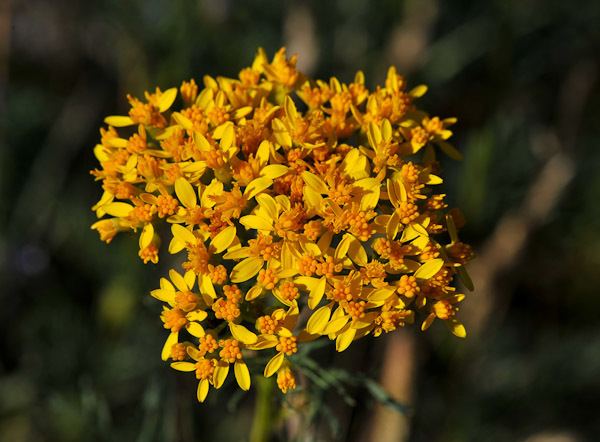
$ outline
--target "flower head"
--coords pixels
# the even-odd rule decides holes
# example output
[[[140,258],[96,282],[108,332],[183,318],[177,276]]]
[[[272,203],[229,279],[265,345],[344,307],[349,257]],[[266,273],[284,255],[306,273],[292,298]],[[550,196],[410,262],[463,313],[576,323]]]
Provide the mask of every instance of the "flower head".
[[[248,365],[256,354],[269,356],[263,375],[277,375],[277,384],[283,393],[295,389],[294,361],[305,342],[316,339],[334,340],[337,352],[345,350],[357,339],[389,333],[412,322],[422,313],[424,330],[436,320],[446,323],[455,335],[465,337],[466,331],[458,319],[459,304],[465,296],[456,292],[456,277],[470,285],[464,264],[473,257],[472,248],[458,239],[456,224],[462,223],[457,211],[449,211],[440,188],[436,148],[456,159],[460,155],[448,142],[455,119],[429,116],[414,104],[427,91],[424,85],[408,90],[406,80],[390,67],[384,86],[369,90],[360,71],[351,82],[308,80],[296,67],[296,56],[288,57],[283,47],[270,61],[261,49],[250,67],[242,70],[237,78],[204,77],[203,82],[184,81],[180,87],[146,93],[143,99],[128,96],[130,107],[127,115],[106,117],[99,144],[93,149],[100,166],[91,173],[102,183],[103,196],[93,208],[100,220],[91,226],[107,244],[121,231],[139,231],[139,258],[155,264],[165,252],[179,256],[180,269],[172,269],[151,294],[164,304],[161,319],[168,334],[161,356],[177,370],[194,373],[198,381],[197,400],[204,401],[210,389],[222,387],[231,368],[241,389],[249,390],[251,381]],[[167,232],[167,241],[161,241],[158,232]]]

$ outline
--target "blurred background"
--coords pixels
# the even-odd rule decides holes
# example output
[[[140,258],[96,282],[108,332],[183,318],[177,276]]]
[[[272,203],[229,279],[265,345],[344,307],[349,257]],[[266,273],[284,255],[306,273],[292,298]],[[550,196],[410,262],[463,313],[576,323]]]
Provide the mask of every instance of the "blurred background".
[[[476,288],[459,312],[470,331],[467,340],[456,339],[439,323],[423,334],[415,328],[376,340],[365,340],[339,356],[323,347],[317,357],[327,365],[380,382],[390,397],[367,381],[338,388],[327,385],[309,400],[301,398],[286,406],[291,425],[278,424],[274,440],[292,440],[294,419],[308,441],[488,441],[573,442],[598,440],[600,421],[600,1],[499,0],[483,2],[427,0],[247,1],[119,0],[1,0],[0,5],[0,389],[0,441],[246,441],[253,415],[254,391],[243,396],[225,388],[201,407],[195,401],[195,380],[171,370],[158,357],[165,336],[158,315],[160,305],[145,294],[155,286],[166,265],[144,266],[137,257],[135,236],[118,237],[108,248],[89,227],[95,218],[90,209],[102,192],[88,172],[96,165],[92,152],[104,115],[125,113],[127,92],[140,96],[157,85],[164,89],[205,74],[233,76],[251,62],[257,47],[263,46],[271,56],[282,44],[299,56],[299,67],[310,75],[350,81],[358,68],[365,71],[369,87],[382,82],[389,64],[395,64],[413,86],[424,81],[431,88],[420,104],[434,115],[458,116],[454,141],[466,158],[460,163],[444,160],[447,176],[445,187],[452,203],[462,208],[468,220],[461,238],[475,245],[479,257],[469,267]]]

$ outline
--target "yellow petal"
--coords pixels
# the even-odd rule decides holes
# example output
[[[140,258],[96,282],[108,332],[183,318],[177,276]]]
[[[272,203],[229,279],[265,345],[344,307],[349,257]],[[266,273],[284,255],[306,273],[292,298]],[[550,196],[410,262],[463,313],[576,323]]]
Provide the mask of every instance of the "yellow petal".
[[[186,330],[193,336],[199,338],[205,335],[205,333],[204,329],[199,323],[195,322],[191,322],[186,326]]]
[[[362,267],[366,266],[368,259],[367,254],[365,249],[362,245],[360,241],[358,241],[354,236],[353,239],[348,250],[348,256],[358,265]]]
[[[277,337],[273,335],[259,335],[256,343],[254,344],[247,345],[247,348],[253,350],[264,350],[264,349],[276,347],[279,341]]]
[[[235,226],[229,226],[217,234],[212,240],[211,245],[214,249],[214,253],[220,253],[224,250],[228,248],[236,237],[236,230]]]
[[[331,306],[327,305],[320,308],[313,313],[309,319],[307,323],[306,330],[311,334],[320,334],[326,327],[331,315]]]
[[[264,210],[271,219],[277,219],[278,215],[278,207],[276,202],[269,194],[263,193],[256,196],[256,200],[260,206],[262,210]]]
[[[249,371],[247,365],[242,361],[236,361],[234,365],[234,373],[238,384],[242,390],[247,391],[249,390],[251,384],[251,380]]]
[[[292,99],[288,96],[286,96],[285,99],[284,103],[284,107],[286,114],[287,118],[292,122],[294,122],[298,117],[298,113],[295,105]]]
[[[393,133],[391,124],[389,120],[388,119],[384,119],[381,124],[381,129],[382,139],[385,141],[390,141],[392,138]]]
[[[466,329],[462,323],[455,319],[451,319],[453,320],[445,321],[447,325],[452,333],[456,336],[461,338],[465,338],[467,335]]]
[[[202,403],[206,399],[209,389],[209,383],[208,379],[204,379],[199,382],[197,390],[197,397],[198,401]]]
[[[121,202],[113,202],[103,206],[102,209],[108,214],[112,216],[125,218],[130,214],[134,207],[129,204]]]
[[[236,260],[249,257],[251,255],[250,248],[248,247],[241,247],[241,248],[229,251],[225,254],[223,256],[225,259]]]
[[[273,164],[265,167],[260,171],[260,176],[267,177],[271,179],[275,179],[280,177],[284,175],[288,172],[288,167],[280,164]]]
[[[314,309],[318,305],[322,298],[324,294],[326,286],[326,277],[321,277],[316,284],[314,284],[310,290],[309,296],[308,303],[309,308]]]
[[[174,237],[170,241],[169,245],[168,250],[170,254],[174,254],[178,253],[185,248],[185,243],[181,241]]]
[[[193,271],[189,270],[184,275],[184,280],[188,289],[192,289],[194,285],[196,276],[195,277],[195,273]]]
[[[335,260],[339,261],[343,259],[346,255],[350,246],[353,237],[349,234],[345,234],[342,239],[338,244],[335,251],[334,256]]]
[[[222,386],[226,379],[229,371],[229,364],[222,361],[220,361],[215,368],[213,374],[213,383],[214,387],[218,389]]]
[[[249,200],[272,185],[273,184],[273,180],[267,176],[262,176],[251,181],[245,189],[243,194],[246,199]]]
[[[189,243],[194,245],[197,241],[197,239],[192,232],[188,229],[179,224],[174,224],[171,226],[171,230],[174,237],[185,245]]]
[[[302,177],[305,183],[315,191],[320,194],[325,194],[329,192],[327,186],[323,180],[314,174],[305,170],[302,174]]]
[[[199,274],[198,277],[200,292],[205,295],[207,295],[214,300],[217,296],[212,282],[209,275],[205,274]]]
[[[235,339],[245,344],[249,344],[250,345],[256,343],[258,338],[256,334],[252,332],[242,325],[231,323],[229,323],[229,327],[232,334]]]
[[[157,289],[150,292],[151,296],[163,302],[168,303],[171,305],[174,303],[175,292],[173,291],[166,290],[162,289]]]
[[[382,138],[381,132],[379,128],[375,123],[371,122],[368,129],[367,136],[370,144],[374,149],[376,148],[381,144]]]
[[[195,321],[200,322],[204,320],[208,317],[208,313],[205,311],[200,310],[196,310],[196,311],[189,312],[186,316],[189,321]]]
[[[431,260],[427,261],[423,264],[419,268],[414,274],[414,277],[418,279],[429,279],[435,275],[444,265],[444,260],[438,258]]]
[[[281,146],[289,148],[292,146],[292,139],[286,127],[280,119],[274,118],[272,124],[273,134],[276,140]]]
[[[279,370],[284,360],[284,354],[280,352],[279,353],[269,360],[269,361],[265,367],[264,374],[265,377],[269,377],[271,376]]]
[[[385,287],[383,288],[377,289],[370,293],[367,297],[368,301],[374,302],[378,302],[385,301],[394,293],[395,289],[392,287]]]
[[[180,177],[175,182],[175,191],[177,196],[183,205],[187,208],[192,208],[196,206],[197,202],[196,198],[196,194],[191,184],[184,178]]]
[[[417,98],[422,96],[427,92],[428,88],[426,85],[418,85],[409,92],[409,96],[410,95]]]
[[[140,235],[139,242],[140,249],[143,249],[150,245],[154,237],[154,229],[153,225],[150,223],[145,225]]]
[[[202,207],[208,207],[208,208],[212,207],[216,204],[212,197],[220,195],[223,193],[223,183],[215,179],[214,178],[208,186],[207,186],[202,194],[201,203]]]
[[[356,329],[349,327],[349,328],[336,337],[336,351],[341,352],[348,348],[354,338],[356,334]]]
[[[331,320],[321,334],[326,335],[334,334],[339,331],[347,324],[351,317],[348,315],[344,315]]]
[[[229,123],[228,125],[227,122],[225,127],[220,138],[220,148],[226,151],[231,147],[235,145],[235,132],[233,124]]]
[[[133,120],[128,116],[109,116],[104,119],[105,123],[111,126],[116,127],[123,127],[130,126],[134,124]]]
[[[438,176],[433,174],[429,174],[428,177],[426,184],[431,185],[437,185],[443,183],[443,179],[442,178]]]
[[[261,295],[263,290],[261,286],[259,285],[255,285],[247,291],[245,298],[246,301],[251,301],[257,298]]]
[[[173,112],[172,116],[175,121],[182,127],[187,130],[193,130],[193,122],[189,119],[180,113],[178,112]]]
[[[431,313],[423,322],[421,326],[421,330],[424,331],[428,329],[431,325],[435,319],[435,314]]]
[[[161,94],[158,104],[159,110],[160,112],[164,112],[169,109],[175,100],[177,95],[177,88],[170,88]]]
[[[213,148],[211,145],[204,135],[199,132],[194,132],[193,137],[194,142],[200,151],[205,151],[203,152],[209,151]]]
[[[175,286],[179,291],[185,292],[189,290],[189,289],[185,280],[178,272],[173,269],[172,268],[169,272],[169,276],[171,280]]]
[[[255,257],[249,257],[240,262],[232,269],[231,274],[231,282],[238,283],[246,281],[250,279],[256,275],[264,265],[264,261],[262,259]]]
[[[163,361],[165,361],[171,356],[171,352],[172,346],[178,342],[178,333],[176,332],[171,332],[168,337],[163,346],[162,352],[161,353],[161,357]]]
[[[194,363],[188,362],[174,362],[169,365],[174,369],[180,371],[186,372],[190,372],[195,371],[196,368]]]
[[[247,215],[240,218],[239,222],[246,227],[246,229],[264,230],[268,231],[272,230],[272,221],[256,215]]]

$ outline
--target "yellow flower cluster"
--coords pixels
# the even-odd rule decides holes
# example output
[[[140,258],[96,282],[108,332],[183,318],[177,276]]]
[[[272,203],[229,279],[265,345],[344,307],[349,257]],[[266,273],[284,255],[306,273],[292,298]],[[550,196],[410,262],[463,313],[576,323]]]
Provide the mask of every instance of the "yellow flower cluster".
[[[283,393],[296,387],[292,358],[302,344],[322,337],[335,341],[336,351],[343,351],[355,340],[368,335],[378,336],[413,322],[416,311],[424,312],[423,330],[439,317],[456,336],[465,337],[465,329],[456,318],[457,304],[465,297],[452,286],[457,275],[469,284],[464,265],[472,256],[471,248],[458,240],[456,226],[461,224],[460,212],[448,210],[443,194],[435,190],[441,183],[435,153],[437,147],[453,158],[461,155],[446,141],[452,134],[448,127],[456,120],[431,117],[415,107],[414,101],[427,91],[424,85],[407,91],[405,79],[390,67],[384,86],[369,90],[360,71],[348,85],[332,77],[329,82],[309,80],[296,69],[296,59],[280,49],[270,62],[261,49],[251,66],[241,71],[238,79],[204,76],[202,90],[193,79],[176,88],[146,94],[144,101],[128,96],[131,107],[128,116],[109,116],[94,151],[101,167],[91,173],[102,182],[104,193],[94,208],[100,220],[92,226],[107,243],[120,231],[139,230],[139,257],[145,262],[158,262],[160,245],[157,226],[170,225],[168,253],[183,254],[181,271],[172,270],[151,295],[164,303],[161,319],[169,333],[161,356],[177,370],[195,372],[198,381],[198,399],[203,402],[211,386],[218,389],[226,380],[231,364],[238,384],[244,390],[250,389],[251,377],[245,360],[257,354],[272,355],[263,372],[266,377],[277,374],[277,382]]]

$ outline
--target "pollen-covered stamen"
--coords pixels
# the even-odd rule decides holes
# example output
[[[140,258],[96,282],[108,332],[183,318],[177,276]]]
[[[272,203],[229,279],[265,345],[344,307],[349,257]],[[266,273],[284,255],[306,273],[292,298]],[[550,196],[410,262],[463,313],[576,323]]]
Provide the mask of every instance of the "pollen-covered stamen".
[[[271,315],[266,315],[258,318],[257,323],[257,328],[261,334],[274,334],[279,326],[279,321]]]
[[[228,276],[227,269],[222,265],[214,266],[210,264],[208,266],[209,272],[209,276],[213,284],[219,285],[223,285],[227,280]]]
[[[334,286],[329,292],[328,296],[333,300],[339,303],[344,302],[350,301],[354,298],[350,284],[345,280],[341,281],[335,281]]]
[[[203,355],[207,353],[211,353],[217,350],[219,347],[217,340],[210,334],[206,334],[199,339],[199,349]]]
[[[298,268],[301,275],[307,276],[311,276],[317,272],[318,261],[313,257],[308,255],[304,255],[299,259],[298,264]]]
[[[279,293],[282,298],[288,301],[292,301],[298,298],[299,294],[299,290],[298,289],[293,282],[289,281],[284,281],[279,287]]]
[[[172,309],[165,309],[161,314],[161,320],[163,321],[165,329],[170,329],[174,333],[178,332],[187,325],[189,321],[186,317],[186,313],[182,310],[178,308],[174,308]]]
[[[208,132],[208,122],[205,116],[204,112],[200,106],[196,105],[193,105],[189,107],[181,110],[181,114],[185,117],[192,122],[193,127],[193,131],[198,132],[204,135]]]
[[[265,235],[261,233],[259,233],[256,239],[252,239],[248,240],[248,244],[252,255],[253,256],[259,257],[266,261],[268,261],[274,258],[279,259],[281,252],[281,242],[273,242],[273,237],[269,235]]]
[[[455,315],[455,310],[451,303],[446,300],[441,300],[432,305],[432,309],[434,314],[440,319],[445,320],[449,319]]]
[[[175,306],[185,312],[189,312],[193,310],[197,307],[200,300],[197,295],[190,291],[178,291],[175,295]]]
[[[240,316],[240,311],[239,306],[237,301],[227,300],[220,298],[213,303],[211,307],[215,313],[215,317],[218,319],[223,319],[229,322],[232,322]]]
[[[208,359],[202,358],[195,363],[196,371],[195,369],[196,378],[199,380],[211,379],[213,375],[216,361],[213,359]]]
[[[156,206],[149,204],[145,204],[134,207],[132,211],[130,212],[129,217],[134,223],[148,223],[152,221],[153,217],[157,210]]]
[[[188,261],[184,262],[183,267],[186,271],[191,270],[197,274],[205,274],[209,271],[208,267],[210,258],[210,254],[203,243],[198,241],[194,244],[187,244],[186,248],[188,252]]]
[[[186,349],[186,345],[182,343],[175,343],[171,348],[171,359],[174,361],[182,361],[186,359],[187,357]]]
[[[322,231],[322,221],[313,220],[305,224],[304,229],[304,234],[309,240],[313,241],[317,240]]]
[[[227,339],[219,341],[219,344],[222,349],[219,353],[220,358],[224,361],[229,363],[233,363],[237,361],[242,359],[242,355],[239,343],[236,339]]]
[[[277,384],[279,389],[285,394],[290,390],[294,390],[296,387],[296,380],[294,375],[289,368],[286,367],[279,370],[277,376]]]
[[[424,247],[419,256],[421,260],[426,261],[438,258],[440,255],[439,247],[434,243],[433,242],[429,242],[426,246],[427,247]]]
[[[467,244],[461,242],[457,242],[451,244],[446,247],[446,250],[452,259],[456,262],[463,264],[472,259],[474,255],[474,253],[471,246]]]
[[[240,289],[239,289],[237,285],[233,284],[234,285],[227,285],[223,287],[223,291],[227,299],[232,302],[240,302],[242,298],[242,293]]]
[[[149,244],[149,245],[141,249],[138,254],[142,261],[146,264],[149,262],[157,263],[159,258],[159,252],[158,247],[154,244]]]
[[[316,263],[316,269],[315,271],[317,275],[322,276],[326,276],[330,278],[334,276],[334,273],[340,273],[343,267],[342,263],[335,263],[333,256],[328,256],[324,261]]]
[[[175,214],[176,211],[179,205],[178,200],[173,197],[169,195],[159,195],[157,198],[157,212],[159,217],[162,218]]]
[[[189,105],[195,102],[198,92],[198,87],[194,79],[189,80],[191,81],[184,81],[180,87],[180,91],[183,101],[188,105]]]
[[[274,288],[277,283],[279,279],[276,272],[272,269],[268,268],[269,269],[261,269],[258,275],[257,279],[258,283],[262,285],[265,289],[270,290]]]
[[[353,320],[355,320],[363,318],[365,314],[366,305],[366,301],[348,301],[350,302],[345,302],[341,304],[346,312],[351,316]]]
[[[422,146],[426,144],[429,140],[430,136],[428,132],[420,126],[416,127],[412,128],[410,133],[411,139],[411,144],[418,146]]]
[[[433,211],[441,210],[446,208],[449,206],[445,203],[444,199],[446,195],[444,194],[434,194],[436,195],[432,195],[427,199],[426,206],[427,209]]]
[[[375,217],[376,213],[370,210],[371,211],[346,212],[346,221],[348,226],[348,230],[359,239],[362,241],[366,241],[374,234],[376,230],[368,224],[370,220]]]
[[[361,281],[364,286],[370,284],[374,287],[382,287],[386,285],[384,280],[387,275],[384,264],[376,260],[373,260],[364,267],[360,269]]]
[[[297,352],[297,338],[292,336],[293,337],[289,337],[279,336],[279,342],[276,347],[276,350],[285,354],[289,356]]]
[[[420,288],[415,277],[407,275],[402,275],[400,279],[397,283],[397,292],[400,294],[410,298],[414,297],[416,294],[420,292]]]
[[[396,212],[400,218],[400,221],[404,224],[409,224],[413,221],[419,217],[419,213],[417,205],[411,202],[406,201],[402,201],[398,207],[396,208]]]

